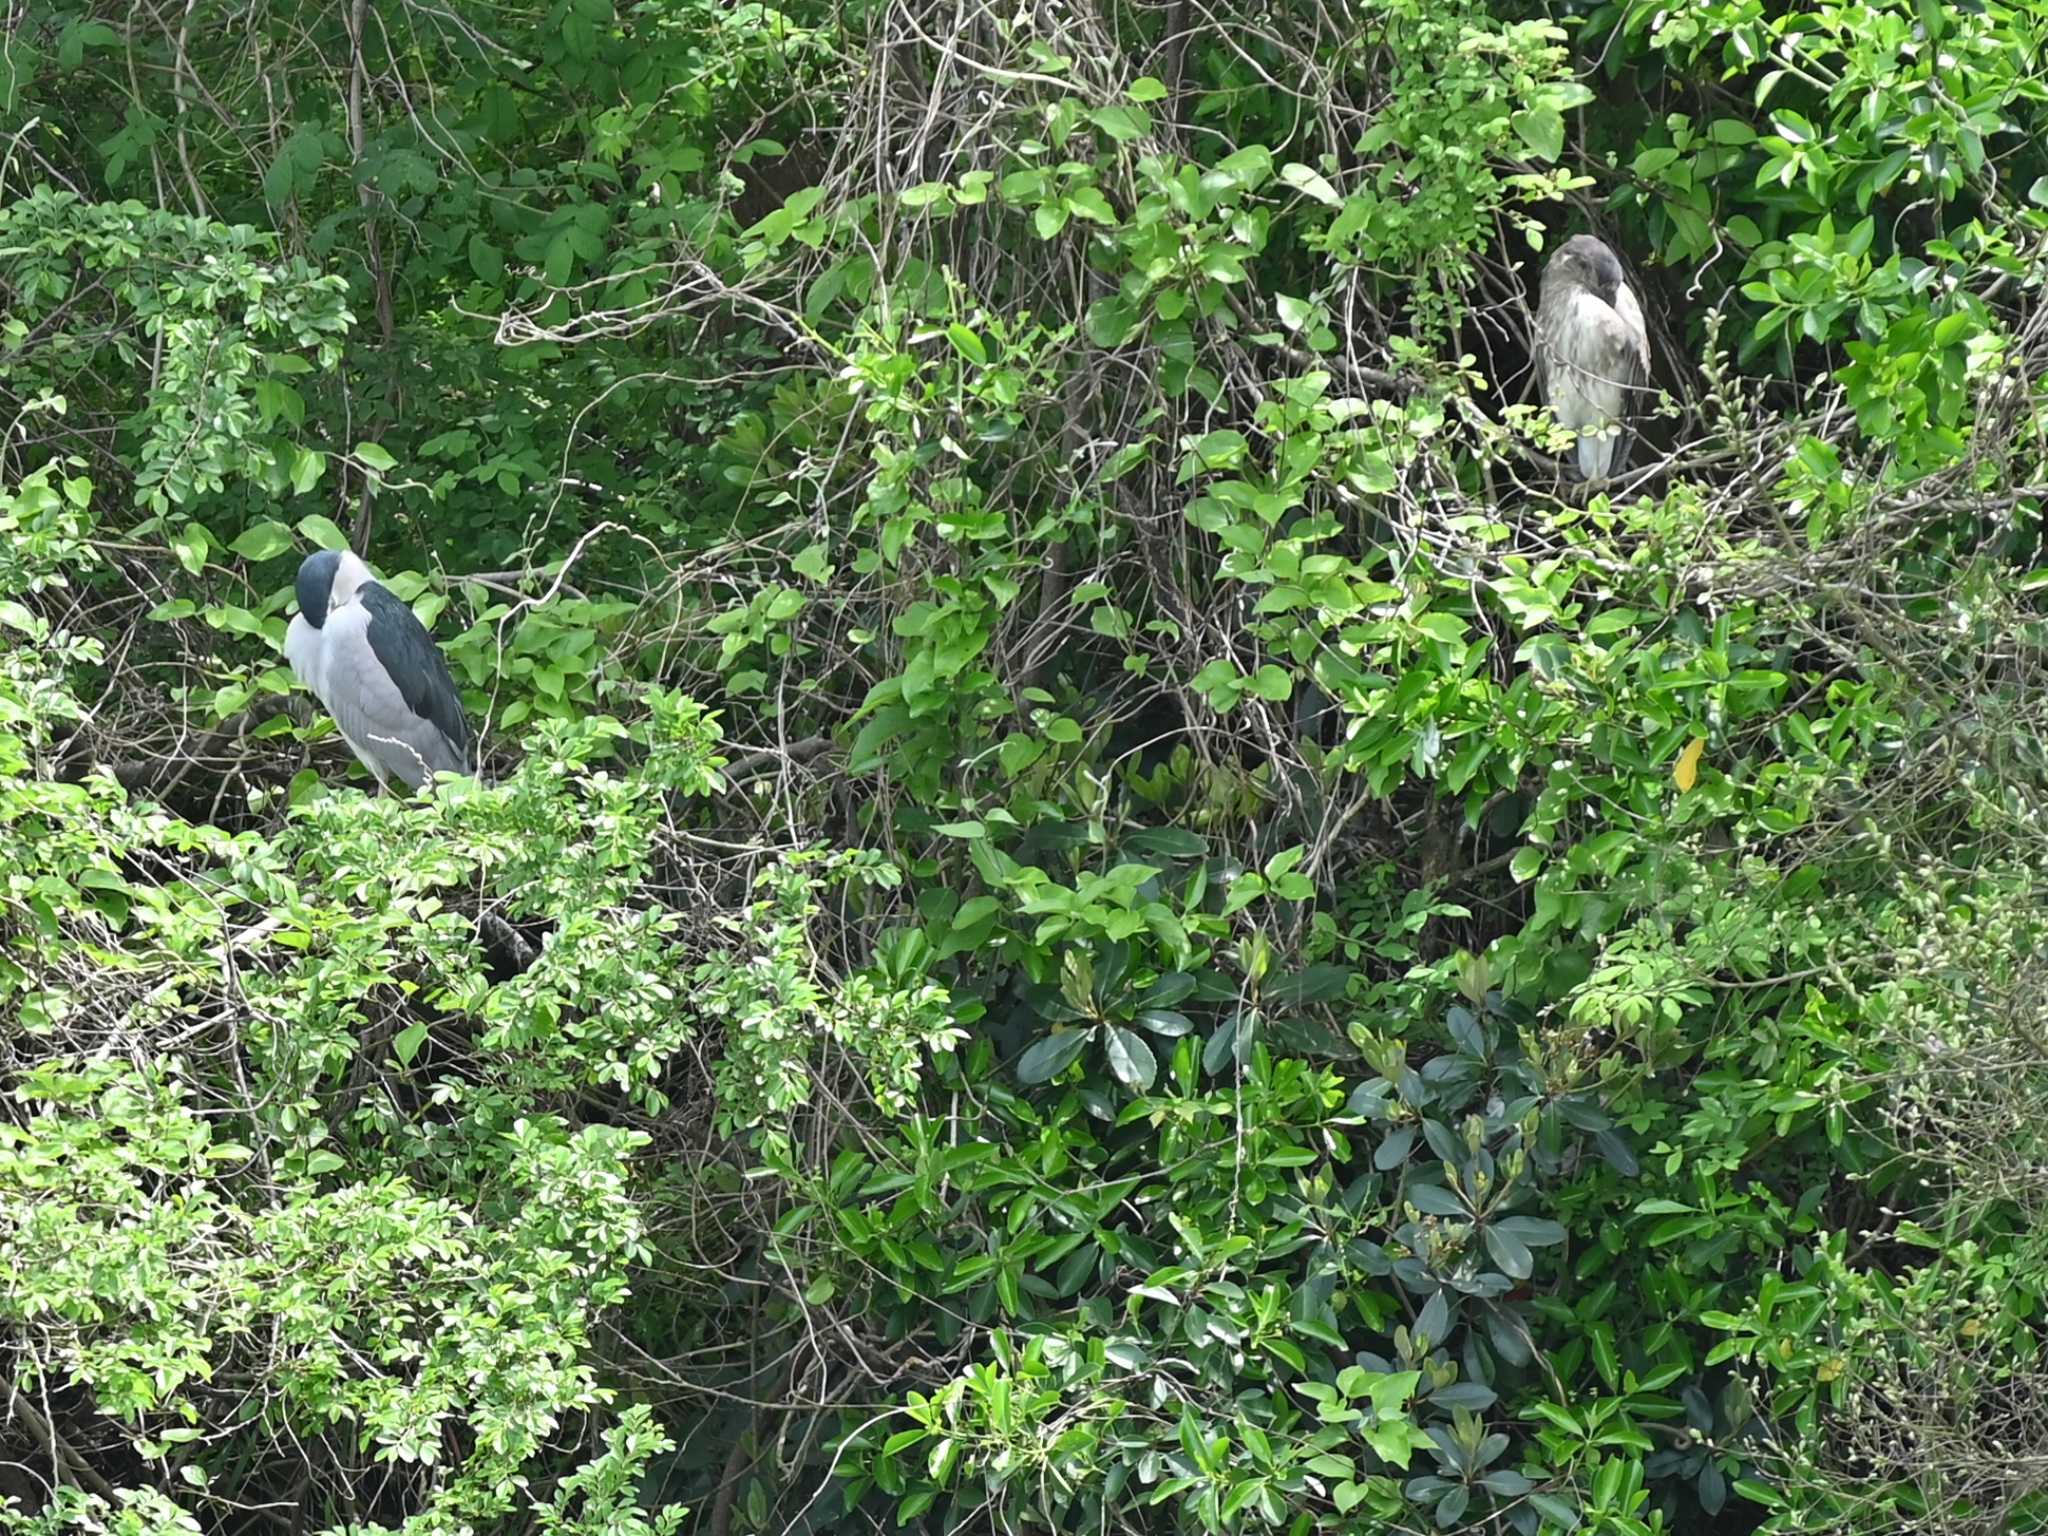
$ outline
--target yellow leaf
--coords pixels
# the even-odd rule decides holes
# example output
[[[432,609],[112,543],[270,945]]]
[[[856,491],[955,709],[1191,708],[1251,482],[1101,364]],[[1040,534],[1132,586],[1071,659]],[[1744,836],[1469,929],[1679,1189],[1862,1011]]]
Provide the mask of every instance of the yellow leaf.
[[[1691,790],[1697,781],[1699,765],[1706,743],[1704,738],[1694,738],[1682,752],[1675,766],[1674,777],[1678,790],[1683,793]]]

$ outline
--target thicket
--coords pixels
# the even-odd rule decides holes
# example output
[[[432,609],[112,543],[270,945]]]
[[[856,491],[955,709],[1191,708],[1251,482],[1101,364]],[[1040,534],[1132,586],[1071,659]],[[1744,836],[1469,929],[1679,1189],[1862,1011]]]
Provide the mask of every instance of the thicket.
[[[26,1533],[1087,1531],[2014,1532],[2048,1527],[2048,1008],[2044,1008],[2048,171],[2043,12],[2001,2],[1344,0],[718,5],[699,0],[26,0],[0,43],[0,1530]],[[348,542],[437,630],[488,738],[487,773],[416,799],[376,796],[281,662],[296,561]],[[1559,486],[1528,360],[1542,257],[1583,229],[1620,251],[1650,315],[1658,399],[1629,474],[1588,494]]]

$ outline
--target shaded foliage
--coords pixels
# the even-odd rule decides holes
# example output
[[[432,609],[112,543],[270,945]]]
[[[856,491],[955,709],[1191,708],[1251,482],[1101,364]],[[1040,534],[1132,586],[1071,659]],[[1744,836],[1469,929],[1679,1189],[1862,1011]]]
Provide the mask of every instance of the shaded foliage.
[[[0,689],[0,1286],[10,1530],[636,1531],[957,1528],[2009,1531],[2044,1520],[2039,930],[2043,268],[2048,242],[2038,14],[1997,4],[1276,6],[720,8],[695,2],[200,4],[25,8],[0,60],[5,320]],[[487,773],[417,800],[360,796],[330,728],[298,705],[279,654],[297,558],[349,543],[436,629],[489,739]],[[1566,495],[1568,437],[1527,400],[1536,261],[1582,228],[1621,251],[1651,318],[1656,402],[1628,477]]]

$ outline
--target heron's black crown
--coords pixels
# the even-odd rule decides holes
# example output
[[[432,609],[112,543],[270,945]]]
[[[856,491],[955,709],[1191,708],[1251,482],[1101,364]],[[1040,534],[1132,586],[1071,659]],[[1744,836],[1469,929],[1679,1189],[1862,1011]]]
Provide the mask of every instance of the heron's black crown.
[[[334,579],[341,560],[340,551],[324,550],[308,556],[301,564],[296,579],[296,595],[301,614],[314,630],[323,627],[329,608]]]

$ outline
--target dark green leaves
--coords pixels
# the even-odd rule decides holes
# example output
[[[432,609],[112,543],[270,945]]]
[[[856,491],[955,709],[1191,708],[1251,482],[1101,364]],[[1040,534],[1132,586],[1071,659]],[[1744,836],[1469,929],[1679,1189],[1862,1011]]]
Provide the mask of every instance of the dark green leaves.
[[[1140,1035],[1121,1026],[1111,1025],[1108,1030],[1107,1045],[1109,1063],[1118,1080],[1133,1091],[1146,1092],[1152,1087],[1157,1071],[1157,1064],[1151,1049]]]
[[[1020,1079],[1029,1085],[1048,1082],[1076,1060],[1094,1032],[1085,1030],[1058,1030],[1044,1037],[1027,1050],[1019,1061],[1018,1072]]]

